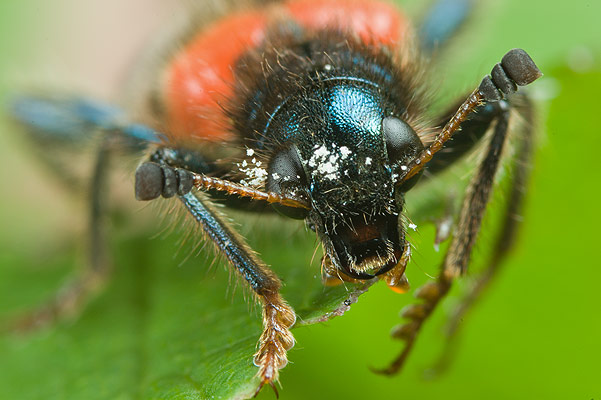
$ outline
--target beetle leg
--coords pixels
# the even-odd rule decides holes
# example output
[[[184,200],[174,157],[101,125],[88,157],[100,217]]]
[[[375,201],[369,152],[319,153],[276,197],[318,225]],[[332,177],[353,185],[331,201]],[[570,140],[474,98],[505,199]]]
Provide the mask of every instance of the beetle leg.
[[[107,191],[106,185],[110,151],[110,143],[105,138],[97,153],[90,189],[88,247],[87,251],[88,257],[86,268],[77,277],[70,281],[56,293],[55,297],[37,308],[29,311],[8,323],[8,331],[26,332],[38,328],[49,325],[66,318],[78,315],[88,301],[105,283],[109,277],[111,269],[105,242],[103,218],[105,214],[106,195]]]
[[[296,316],[293,309],[289,306],[277,292],[259,295],[263,304],[263,320],[264,330],[258,342],[258,349],[254,356],[254,363],[259,369],[258,375],[261,380],[260,384],[255,393],[255,397],[265,384],[270,384],[278,397],[278,393],[274,383],[278,380],[279,370],[285,367],[287,363],[287,351],[294,346],[295,340],[290,330],[296,320]]]
[[[504,217],[492,252],[487,263],[486,269],[480,274],[456,308],[448,321],[446,329],[447,339],[444,350],[432,369],[432,373],[439,373],[447,367],[451,357],[451,352],[461,324],[466,315],[490,284],[493,279],[497,276],[505,258],[515,243],[515,239],[519,223],[523,200],[523,194],[529,178],[529,162],[532,156],[534,126],[533,109],[532,103],[526,97],[521,96],[522,103],[512,104],[518,111],[523,119],[523,127],[524,133],[514,161],[515,166],[512,177],[511,190],[505,206]]]
[[[457,228],[441,267],[441,273],[436,281],[428,283],[417,290],[415,295],[424,302],[411,305],[402,311],[402,316],[411,321],[393,328],[392,336],[405,341],[405,347],[398,357],[386,368],[377,372],[388,374],[394,374],[398,372],[412,349],[420,329],[423,324],[448,292],[454,279],[466,270],[470,257],[472,248],[476,240],[489,197],[494,184],[494,178],[499,165],[502,153],[507,137],[509,114],[509,110],[505,109],[496,119],[496,124],[484,157],[480,163],[478,169],[472,178],[462,205]]]
[[[420,46],[423,51],[427,53],[434,52],[443,46],[459,31],[470,15],[471,9],[475,7],[472,0],[437,0],[430,5],[428,10],[420,25],[417,36],[420,40]]]
[[[441,267],[441,272],[437,280],[429,283],[418,289],[415,295],[424,302],[408,306],[400,314],[411,321],[393,328],[392,336],[406,342],[402,352],[387,368],[375,371],[384,374],[394,374],[399,371],[411,351],[421,327],[439,303],[448,292],[454,279],[466,271],[488,201],[494,184],[494,180],[508,136],[509,110],[509,102],[502,102],[505,97],[513,94],[519,86],[524,86],[543,76],[527,53],[519,49],[512,49],[503,58],[482,81],[478,89],[474,91],[449,120],[433,142],[409,164],[405,175],[401,179],[406,180],[423,169],[454,135],[462,126],[475,131],[482,131],[480,122],[468,119],[474,111],[488,104],[500,103],[485,114],[489,115],[491,123],[496,120],[495,127],[484,156],[471,180],[461,207],[457,228]]]
[[[277,395],[275,384],[278,380],[279,372],[287,363],[287,350],[293,347],[295,341],[290,329],[296,321],[296,314],[279,293],[281,282],[274,272],[269,269],[248,245],[239,233],[237,233],[214,206],[209,198],[203,191],[213,188],[210,186],[198,184],[195,174],[188,169],[170,167],[169,151],[165,152],[157,151],[152,156],[153,162],[142,163],[136,172],[136,181],[135,185],[136,197],[141,200],[151,200],[160,196],[169,198],[176,195],[199,225],[206,236],[215,246],[218,252],[225,256],[231,265],[248,284],[262,304],[263,316],[263,332],[259,339],[257,351],[254,356],[254,364],[259,368],[258,375],[260,382],[256,394],[266,384],[271,385]],[[194,185],[201,190],[196,193],[190,192]],[[232,182],[222,181],[229,185],[241,186]]]
[[[95,136],[88,133],[99,130],[108,133],[108,136],[119,137],[129,139],[121,144],[121,150],[128,147],[132,150],[137,150],[149,143],[160,143],[166,141],[166,136],[148,127],[129,120],[124,110],[112,105],[100,101],[77,96],[63,95],[44,96],[40,95],[25,95],[11,99],[11,116],[29,129],[36,140],[43,143],[55,142],[69,145],[86,143]]]
[[[290,330],[296,319],[294,311],[279,294],[281,284],[279,279],[258,257],[245,242],[243,238],[224,220],[203,193],[194,194],[189,193],[178,196],[190,213],[201,226],[204,232],[216,246],[219,252],[226,256],[231,264],[247,282],[262,303],[264,329],[258,343],[258,349],[254,357],[254,364],[259,367],[260,384],[257,393],[265,383],[271,385],[277,393],[274,384],[278,379],[279,370],[287,364],[287,352],[294,344],[294,338]]]

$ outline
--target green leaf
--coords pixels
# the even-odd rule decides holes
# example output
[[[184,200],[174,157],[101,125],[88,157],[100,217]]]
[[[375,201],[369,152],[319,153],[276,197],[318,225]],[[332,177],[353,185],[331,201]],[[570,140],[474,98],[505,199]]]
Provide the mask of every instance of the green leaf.
[[[242,289],[233,290],[221,262],[217,262],[212,273],[207,274],[214,257],[212,251],[204,251],[179,266],[173,253],[178,247],[175,241],[135,237],[122,238],[114,243],[116,274],[104,292],[85,309],[81,317],[68,324],[63,323],[23,337],[7,337],[0,344],[3,354],[8,354],[11,362],[0,367],[0,381],[10,378],[0,386],[10,385],[15,363],[27,366],[28,376],[38,376],[37,385],[20,390],[20,398],[38,398],[41,390],[56,381],[66,384],[62,392],[56,392],[56,398],[66,397],[91,399],[124,396],[151,398],[229,399],[251,397],[259,384],[252,358],[257,340],[262,330],[259,308],[251,306]],[[321,282],[318,265],[309,265],[314,239],[305,232],[293,232],[275,216],[263,216],[260,223],[275,227],[268,232],[252,231],[254,248],[276,247],[275,242],[285,243],[285,249],[268,258],[276,267],[285,284],[283,294],[298,312],[299,326],[312,324],[342,314],[368,285],[352,285],[324,288]],[[14,261],[4,260],[3,266],[17,265],[16,269],[4,268],[2,282],[20,282],[27,287],[37,287],[46,294],[57,285],[44,274],[38,274],[37,268],[24,268],[28,263],[25,258]],[[73,264],[73,257],[57,262],[57,269],[68,272]],[[53,398],[53,393],[46,393],[45,398]]]

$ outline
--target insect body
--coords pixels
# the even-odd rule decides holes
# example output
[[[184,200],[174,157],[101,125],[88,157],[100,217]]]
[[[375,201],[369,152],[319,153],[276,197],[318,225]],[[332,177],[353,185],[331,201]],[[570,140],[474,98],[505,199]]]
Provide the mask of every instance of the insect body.
[[[295,341],[290,330],[295,321],[295,312],[279,294],[281,283],[214,207],[211,200],[224,192],[230,195],[224,199],[231,207],[256,208],[256,201],[270,202],[279,213],[305,221],[323,244],[322,272],[325,284],[383,279],[392,290],[404,292],[408,285],[404,273],[411,254],[403,214],[405,193],[417,184],[426,167],[434,175],[474,146],[462,138],[479,139],[494,126],[483,159],[471,181],[439,279],[417,292],[424,301],[404,313],[411,321],[396,330],[396,336],[408,340],[405,350],[385,372],[396,372],[407,355],[422,324],[448,290],[453,278],[465,271],[507,138],[509,110],[520,103],[507,96],[538,78],[541,74],[524,50],[511,50],[463,103],[438,118],[425,118],[428,105],[419,71],[423,69],[408,23],[394,7],[384,2],[329,0],[288,0],[237,12],[189,34],[179,49],[162,64],[159,83],[144,97],[149,128],[129,123],[110,110],[94,105],[74,112],[82,121],[99,124],[142,142],[153,142],[150,156],[136,170],[136,197],[141,200],[177,196],[211,241],[256,294],[263,307],[264,330],[254,359],[262,385],[275,382]],[[22,104],[30,117],[41,103],[29,99]],[[44,121],[28,118],[29,123],[44,128]],[[448,141],[460,127],[464,131],[453,141]],[[525,159],[529,147],[526,139],[521,153]],[[453,151],[438,154],[443,146]]]

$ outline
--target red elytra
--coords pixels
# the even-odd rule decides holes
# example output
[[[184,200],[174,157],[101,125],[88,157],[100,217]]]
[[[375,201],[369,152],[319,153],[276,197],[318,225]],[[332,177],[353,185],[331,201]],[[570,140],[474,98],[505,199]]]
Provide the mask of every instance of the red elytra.
[[[223,111],[223,105],[232,96],[234,77],[232,67],[242,54],[251,49],[261,45],[270,22],[277,18],[288,17],[305,29],[333,28],[352,32],[367,44],[393,46],[400,41],[408,23],[395,7],[387,3],[362,0],[290,0],[283,3],[268,7],[261,11],[246,11],[230,15],[210,25],[193,37],[175,57],[167,69],[164,91],[168,130],[174,138],[187,140],[192,139],[215,141],[226,141],[232,136],[228,121]]]

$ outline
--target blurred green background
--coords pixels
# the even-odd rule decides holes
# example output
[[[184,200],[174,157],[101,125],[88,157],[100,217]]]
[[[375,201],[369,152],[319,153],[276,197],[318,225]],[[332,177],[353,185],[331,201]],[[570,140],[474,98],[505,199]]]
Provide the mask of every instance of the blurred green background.
[[[423,373],[440,351],[445,318],[468,284],[464,280],[426,326],[401,376],[386,378],[370,373],[368,366],[382,366],[396,355],[401,345],[388,338],[389,329],[400,321],[397,313],[412,297],[395,295],[382,285],[374,287],[344,316],[322,324],[296,330],[297,346],[289,353],[293,363],[282,372],[282,398],[490,398],[601,399],[601,256],[599,250],[601,158],[597,155],[601,123],[601,2],[580,0],[553,4],[547,1],[506,0],[478,5],[476,16],[442,57],[440,98],[451,99],[472,87],[510,47],[526,48],[546,76],[531,89],[540,110],[540,133],[519,241],[498,278],[465,321],[453,364],[447,373],[435,380],[424,379]],[[112,244],[120,268],[109,289],[84,312],[83,322],[64,325],[58,331],[42,332],[29,339],[9,337],[0,340],[0,391],[5,398],[144,398],[145,365],[153,355],[130,352],[118,338],[99,348],[103,338],[111,338],[112,325],[131,315],[128,311],[166,302],[186,303],[187,294],[197,289],[194,280],[208,279],[210,291],[244,309],[242,290],[226,290],[228,276],[219,265],[207,274],[188,262],[178,269],[182,256],[170,256],[177,247],[177,234],[150,240],[165,224],[153,228],[153,208],[119,216],[112,223]],[[143,1],[120,2],[30,1],[0,3],[0,81],[2,97],[21,88],[72,88],[107,98],[117,92],[119,77],[148,34],[171,18],[175,6]],[[1,121],[0,143],[2,194],[0,201],[0,315],[38,303],[54,291],[82,258],[83,248],[74,241],[85,229],[85,198],[71,195],[37,161],[26,142]],[[314,240],[299,229],[285,238],[299,240],[290,255],[284,254],[280,228],[263,230],[253,217],[244,220],[244,230],[270,263],[297,257],[308,263]],[[422,224],[412,238],[417,250],[407,275],[415,288],[436,273],[439,257],[432,249],[434,227]],[[158,284],[163,280],[182,281],[180,289],[167,292]],[[418,16],[425,3],[406,1],[409,14]],[[129,203],[127,188],[113,200]],[[272,398],[273,394],[265,390],[259,398]],[[484,244],[478,247],[476,257],[486,251]],[[298,272],[317,276],[317,270]],[[120,300],[105,300],[115,293]]]

